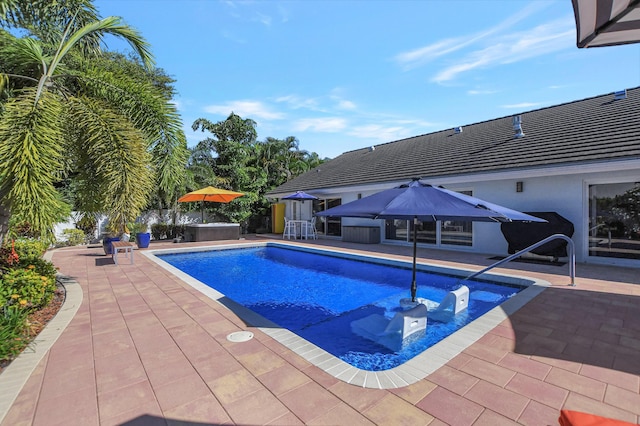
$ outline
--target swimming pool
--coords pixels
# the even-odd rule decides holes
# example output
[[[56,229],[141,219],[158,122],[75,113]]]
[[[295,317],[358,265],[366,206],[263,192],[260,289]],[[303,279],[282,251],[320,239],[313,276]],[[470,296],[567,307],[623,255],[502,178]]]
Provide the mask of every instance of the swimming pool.
[[[415,376],[421,376],[430,367],[422,366],[408,377],[403,377],[425,352],[449,339],[449,351],[460,351],[461,344],[456,343],[456,331],[462,327],[469,334],[475,319],[491,313],[497,304],[510,301],[535,281],[514,277],[499,276],[501,284],[484,281],[464,282],[470,289],[470,304],[467,310],[446,321],[439,321],[429,318],[426,335],[394,351],[352,333],[349,323],[373,313],[389,316],[399,309],[398,299],[408,296],[411,273],[408,263],[367,256],[363,257],[334,251],[303,249],[289,244],[265,243],[260,245],[243,246],[237,245],[221,249],[196,252],[169,253],[157,253],[161,259],[223,295],[263,317],[266,321],[251,319],[249,324],[261,326],[280,341],[287,340],[287,345],[310,360],[316,358],[323,359],[319,366],[327,371],[333,369],[342,373],[350,369],[342,364],[347,363],[358,371],[345,374],[353,379],[360,373],[376,376],[372,387],[383,387],[384,379],[395,375],[408,385]],[[448,291],[459,285],[460,277],[468,275],[465,271],[445,270],[419,265],[418,277],[418,296],[435,301],[441,300]],[[447,356],[433,356],[429,363],[432,367]],[[301,340],[292,345],[290,333],[299,336]],[[478,339],[467,334],[468,345]]]

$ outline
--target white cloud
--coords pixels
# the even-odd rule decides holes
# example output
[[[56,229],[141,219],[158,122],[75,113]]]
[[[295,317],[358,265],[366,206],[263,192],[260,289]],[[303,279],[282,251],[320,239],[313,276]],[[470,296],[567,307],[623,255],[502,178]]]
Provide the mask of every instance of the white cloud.
[[[479,95],[488,95],[498,93],[498,91],[494,90],[479,90],[475,89],[477,90],[468,90],[466,94],[474,96]]]
[[[275,102],[282,103],[286,103],[290,107],[294,109],[303,109],[317,110],[319,109],[317,100],[313,98],[303,98],[296,95],[288,95],[276,98]]]
[[[450,38],[438,41],[426,46],[396,55],[394,59],[406,70],[413,69],[437,58],[452,53],[483,40],[493,35],[505,30],[523,20],[540,9],[546,7],[542,2],[537,2],[529,5],[522,10],[516,13],[495,26],[478,33],[462,37]]]
[[[347,127],[347,123],[346,119],[338,117],[332,117],[328,118],[307,118],[298,120],[293,123],[293,131],[311,131],[327,133],[331,133],[343,131]]]
[[[460,74],[477,68],[494,66],[498,64],[507,64],[569,48],[573,46],[575,32],[573,19],[567,18],[538,26],[530,30],[505,35],[492,39],[489,46],[469,53],[455,64],[438,72],[431,80],[440,83],[452,80]]]
[[[337,108],[343,110],[352,110],[356,109],[356,105],[354,102],[346,100],[338,100]]]
[[[268,107],[261,102],[257,101],[248,101],[233,101],[220,105],[211,105],[204,108],[205,112],[213,114],[223,115],[227,116],[233,112],[243,118],[273,120],[283,119],[285,117],[284,113],[271,111]]]
[[[398,126],[394,127],[385,127],[380,125],[373,124],[369,125],[357,126],[347,133],[351,136],[367,139],[373,139],[385,142],[401,139],[410,135],[409,131],[403,127]]]
[[[343,88],[337,87],[332,89],[329,95],[329,98],[336,103],[335,107],[340,110],[355,110],[356,106],[355,102],[349,101],[351,100],[344,99],[343,93],[345,92]]]

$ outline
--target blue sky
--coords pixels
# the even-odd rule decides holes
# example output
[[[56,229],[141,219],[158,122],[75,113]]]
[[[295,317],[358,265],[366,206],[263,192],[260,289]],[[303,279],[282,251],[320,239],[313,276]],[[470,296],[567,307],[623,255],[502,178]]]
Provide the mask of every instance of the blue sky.
[[[232,112],[257,122],[258,139],[297,137],[300,148],[330,159],[350,150],[491,119],[629,88],[640,86],[640,44],[578,50],[571,0],[401,0],[341,1],[335,0],[257,1],[169,0],[96,0],[101,16],[120,16],[150,42],[158,65],[174,78],[178,95],[175,100],[182,117],[189,147],[208,136],[191,130],[191,125],[198,117],[221,122]],[[109,40],[109,48],[122,51],[124,46]]]

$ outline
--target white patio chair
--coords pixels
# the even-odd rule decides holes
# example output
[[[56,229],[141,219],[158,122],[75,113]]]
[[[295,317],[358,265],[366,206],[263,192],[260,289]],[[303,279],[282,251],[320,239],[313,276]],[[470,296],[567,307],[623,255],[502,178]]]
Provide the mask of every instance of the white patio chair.
[[[287,239],[296,238],[296,223],[290,220],[285,217],[284,220],[285,223],[283,235],[283,240],[286,236]]]
[[[307,221],[302,224],[301,237],[304,237],[305,239],[314,238],[312,239],[317,239],[317,233],[315,225],[316,225],[316,217],[312,217],[311,221]]]

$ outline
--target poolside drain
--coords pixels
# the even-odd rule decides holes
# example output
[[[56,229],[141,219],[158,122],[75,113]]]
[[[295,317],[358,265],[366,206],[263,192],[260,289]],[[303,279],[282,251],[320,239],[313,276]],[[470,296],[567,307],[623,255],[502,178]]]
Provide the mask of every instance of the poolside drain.
[[[238,331],[240,332],[235,332],[230,334],[227,336],[227,340],[233,342],[245,342],[251,340],[254,336],[252,332],[246,331]]]

